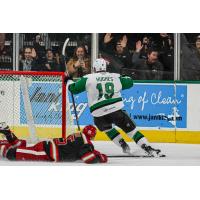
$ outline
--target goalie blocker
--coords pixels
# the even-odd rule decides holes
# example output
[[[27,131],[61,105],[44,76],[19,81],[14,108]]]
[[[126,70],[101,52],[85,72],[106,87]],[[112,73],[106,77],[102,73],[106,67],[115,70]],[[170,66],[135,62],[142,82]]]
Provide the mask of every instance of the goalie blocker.
[[[85,127],[82,132],[72,134],[65,139],[63,138],[55,138],[51,140],[42,141],[38,143],[31,146],[26,146],[26,140],[22,140],[18,139],[5,123],[0,123],[0,132],[5,136],[7,140],[0,140],[0,152],[2,156],[10,160],[48,161],[62,162],[67,161],[75,161],[81,159],[85,163],[107,163],[107,156],[95,150],[91,140],[95,137],[96,133],[96,128],[91,125]]]

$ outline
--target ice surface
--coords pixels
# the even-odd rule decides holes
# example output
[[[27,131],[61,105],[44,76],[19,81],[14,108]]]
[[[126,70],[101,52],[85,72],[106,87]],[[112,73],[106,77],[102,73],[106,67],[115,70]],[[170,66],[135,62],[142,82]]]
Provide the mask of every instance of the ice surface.
[[[109,165],[132,166],[166,166],[171,165],[176,166],[200,166],[200,145],[196,144],[184,144],[164,143],[152,143],[152,146],[161,149],[164,154],[167,156],[163,158],[145,158],[121,157],[109,158],[108,163],[106,164],[100,164],[103,165]],[[26,166],[24,165],[47,166],[63,166],[61,165],[67,166],[67,165],[71,166],[73,165],[83,166],[87,165],[81,162],[83,161],[69,162],[62,163],[46,162],[41,162],[19,161],[9,161],[5,159],[0,158],[0,165],[21,165]],[[124,155],[119,147],[115,146],[112,142],[103,142],[97,141],[99,142],[94,142],[95,148],[101,152],[109,155],[116,156],[114,155],[120,156]],[[131,147],[133,153],[137,155],[142,155],[144,152],[133,143],[128,143]]]

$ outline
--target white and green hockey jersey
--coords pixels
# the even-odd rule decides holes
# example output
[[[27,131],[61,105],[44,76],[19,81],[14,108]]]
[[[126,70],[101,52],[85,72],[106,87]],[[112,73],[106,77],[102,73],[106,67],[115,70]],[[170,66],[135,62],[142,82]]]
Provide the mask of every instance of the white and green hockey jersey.
[[[133,86],[133,80],[129,77],[123,77],[118,74],[114,73],[102,72],[100,73],[90,74],[82,77],[81,79],[76,82],[69,85],[69,89],[73,94],[77,94],[87,90],[88,102],[91,114],[96,117],[104,116],[105,115],[116,111],[122,109],[124,106],[120,90],[127,89]]]

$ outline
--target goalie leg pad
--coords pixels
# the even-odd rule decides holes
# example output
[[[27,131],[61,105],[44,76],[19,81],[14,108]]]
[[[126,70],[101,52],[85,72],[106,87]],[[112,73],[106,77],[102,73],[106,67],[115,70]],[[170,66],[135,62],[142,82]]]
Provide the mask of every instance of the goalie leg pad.
[[[21,147],[17,148],[16,153],[16,160],[23,160],[40,161],[48,161],[50,160],[49,157],[45,151],[44,148],[43,142],[40,142],[32,146],[26,147]]]
[[[13,148],[11,144],[8,143],[8,144],[1,145],[0,148],[0,152],[1,156],[10,160],[15,160],[15,157],[16,153],[15,155],[16,149],[17,148]]]
[[[16,148],[12,148],[10,149],[9,149],[6,155],[6,158],[9,160],[16,160]]]

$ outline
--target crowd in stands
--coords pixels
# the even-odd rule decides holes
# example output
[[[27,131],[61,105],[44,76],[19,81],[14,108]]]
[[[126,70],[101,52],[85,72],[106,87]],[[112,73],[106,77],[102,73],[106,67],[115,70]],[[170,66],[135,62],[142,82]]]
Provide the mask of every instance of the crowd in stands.
[[[174,55],[173,34],[159,33],[161,34],[113,34],[107,33],[101,35],[100,42],[100,50],[101,56],[108,60],[110,72],[115,72],[129,75],[132,74],[133,78],[138,79],[147,80],[152,80],[173,79],[174,63]]]
[[[119,33],[101,33],[99,36],[99,57],[104,58],[107,62],[109,72],[119,73],[123,75],[128,75],[135,79],[148,80],[174,80],[174,34],[162,33],[153,34]],[[75,78],[81,77],[87,74],[91,73],[91,34],[38,34],[21,34],[20,52],[19,59],[19,70],[24,71],[67,71]],[[181,34],[181,80],[200,80],[200,35],[198,34],[185,34]],[[0,33],[0,70],[13,70],[13,59],[12,34],[8,34]],[[62,56],[63,45],[67,36],[70,40],[64,53]]]
[[[48,40],[55,39],[53,40],[58,39],[50,44],[53,44],[51,45],[47,45],[49,44],[45,45],[50,47],[46,49],[45,48],[44,44],[50,42],[48,41],[46,42],[41,35],[40,36],[39,34],[34,37],[32,42],[27,44],[31,44],[31,45],[23,47],[21,54],[20,52],[19,66],[19,70],[27,71],[63,71],[63,73],[66,69],[66,65],[72,56],[71,49],[67,48],[67,53],[63,55],[61,54],[64,41],[66,38],[60,36],[59,38],[53,37],[53,39],[49,33],[48,38]],[[77,47],[78,43],[73,43],[73,48],[78,48]],[[75,56],[75,50],[73,49],[74,53]],[[71,44],[70,47],[72,47]]]
[[[19,66],[19,70],[22,71],[65,71],[65,65],[61,59],[58,53],[52,53],[54,52],[50,49],[46,49],[48,50],[44,51],[44,55],[42,54],[40,55],[37,50],[33,47],[25,47],[20,55]]]
[[[0,33],[0,70],[12,70],[13,68],[13,58],[12,54],[13,56],[12,39],[12,34],[10,34]]]

